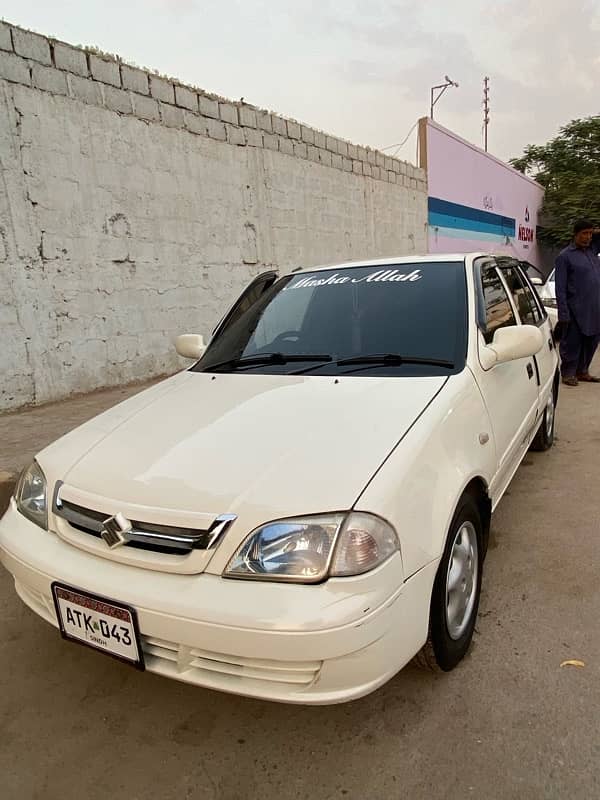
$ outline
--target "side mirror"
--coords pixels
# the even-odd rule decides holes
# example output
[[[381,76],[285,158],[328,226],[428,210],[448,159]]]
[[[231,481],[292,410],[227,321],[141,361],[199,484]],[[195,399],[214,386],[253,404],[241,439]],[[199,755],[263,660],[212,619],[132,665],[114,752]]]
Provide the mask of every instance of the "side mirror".
[[[536,286],[541,286],[543,285],[543,281],[540,277],[536,276],[530,278],[531,283]]]
[[[483,347],[480,353],[480,359],[484,369],[488,369],[495,365],[533,356],[542,349],[544,341],[541,331],[534,325],[515,325],[497,329],[494,335],[492,343]]]
[[[203,336],[196,334],[184,334],[177,337],[175,341],[175,347],[178,354],[183,357],[196,360],[202,357],[206,349]]]

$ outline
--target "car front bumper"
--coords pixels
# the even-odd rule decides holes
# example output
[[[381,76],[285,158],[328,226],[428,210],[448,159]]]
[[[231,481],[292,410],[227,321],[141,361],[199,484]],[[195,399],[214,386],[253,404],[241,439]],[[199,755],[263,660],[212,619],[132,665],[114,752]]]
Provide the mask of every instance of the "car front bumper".
[[[432,562],[399,586],[393,579],[398,573],[388,561],[367,579],[336,579],[317,586],[227,580],[215,575],[176,575],[150,571],[98,558],[61,540],[56,534],[43,531],[17,512],[14,502],[0,522],[0,560],[13,576],[18,596],[37,614],[58,628],[51,589],[54,580],[136,608],[146,670],[199,686],[268,700],[307,704],[328,704],[345,702],[366,695],[385,683],[415,655],[426,640],[431,592],[438,562]],[[378,580],[385,599],[372,608],[368,603],[375,595],[361,589]]]

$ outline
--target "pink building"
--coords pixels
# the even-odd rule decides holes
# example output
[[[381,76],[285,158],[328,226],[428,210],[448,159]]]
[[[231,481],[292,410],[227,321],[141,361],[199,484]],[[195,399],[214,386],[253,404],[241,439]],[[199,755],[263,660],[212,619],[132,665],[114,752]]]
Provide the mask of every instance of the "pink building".
[[[540,259],[536,236],[538,213],[542,204],[544,191],[539,184],[488,153],[473,145],[428,118],[422,118],[419,123],[420,166],[426,169],[428,177],[428,235],[429,253],[483,250],[510,255],[539,267]]]

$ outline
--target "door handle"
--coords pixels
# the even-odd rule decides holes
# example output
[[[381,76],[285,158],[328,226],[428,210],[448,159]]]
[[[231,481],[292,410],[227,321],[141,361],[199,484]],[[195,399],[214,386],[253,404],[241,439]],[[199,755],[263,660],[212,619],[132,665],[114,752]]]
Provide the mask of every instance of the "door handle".
[[[550,351],[552,351],[554,347],[554,345],[551,337],[550,339],[549,337],[548,342],[548,346]]]
[[[533,367],[531,363],[528,363],[527,366],[527,372],[529,379],[532,379],[534,372]]]

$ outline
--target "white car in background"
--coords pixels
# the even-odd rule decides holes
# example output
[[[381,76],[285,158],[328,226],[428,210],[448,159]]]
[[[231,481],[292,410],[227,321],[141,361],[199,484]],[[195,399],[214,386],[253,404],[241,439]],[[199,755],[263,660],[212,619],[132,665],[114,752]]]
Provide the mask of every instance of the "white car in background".
[[[456,667],[469,648],[476,620],[491,516],[530,445],[540,451],[552,447],[558,383],[557,360],[548,319],[519,263],[508,258],[472,254],[399,258],[305,270],[279,277],[273,271],[257,277],[222,320],[207,349],[193,333],[177,339],[178,353],[194,359],[194,366],[105,412],[41,451],[20,479],[9,508],[0,522],[0,556],[22,600],[70,641],[81,643],[137,667],[196,685],[270,700],[318,704],[343,702],[365,695],[387,681],[422,649],[442,671]]]
[[[534,275],[528,271],[531,282],[536,288],[539,297],[545,309],[553,328],[556,324],[558,317],[557,304],[555,288],[555,271],[554,268],[545,281],[538,275]],[[536,268],[529,264],[529,268],[538,272]]]
[[[545,308],[553,327],[554,327],[557,321],[558,317],[557,303],[555,287],[555,270],[553,269],[546,281],[538,290],[539,296]]]

